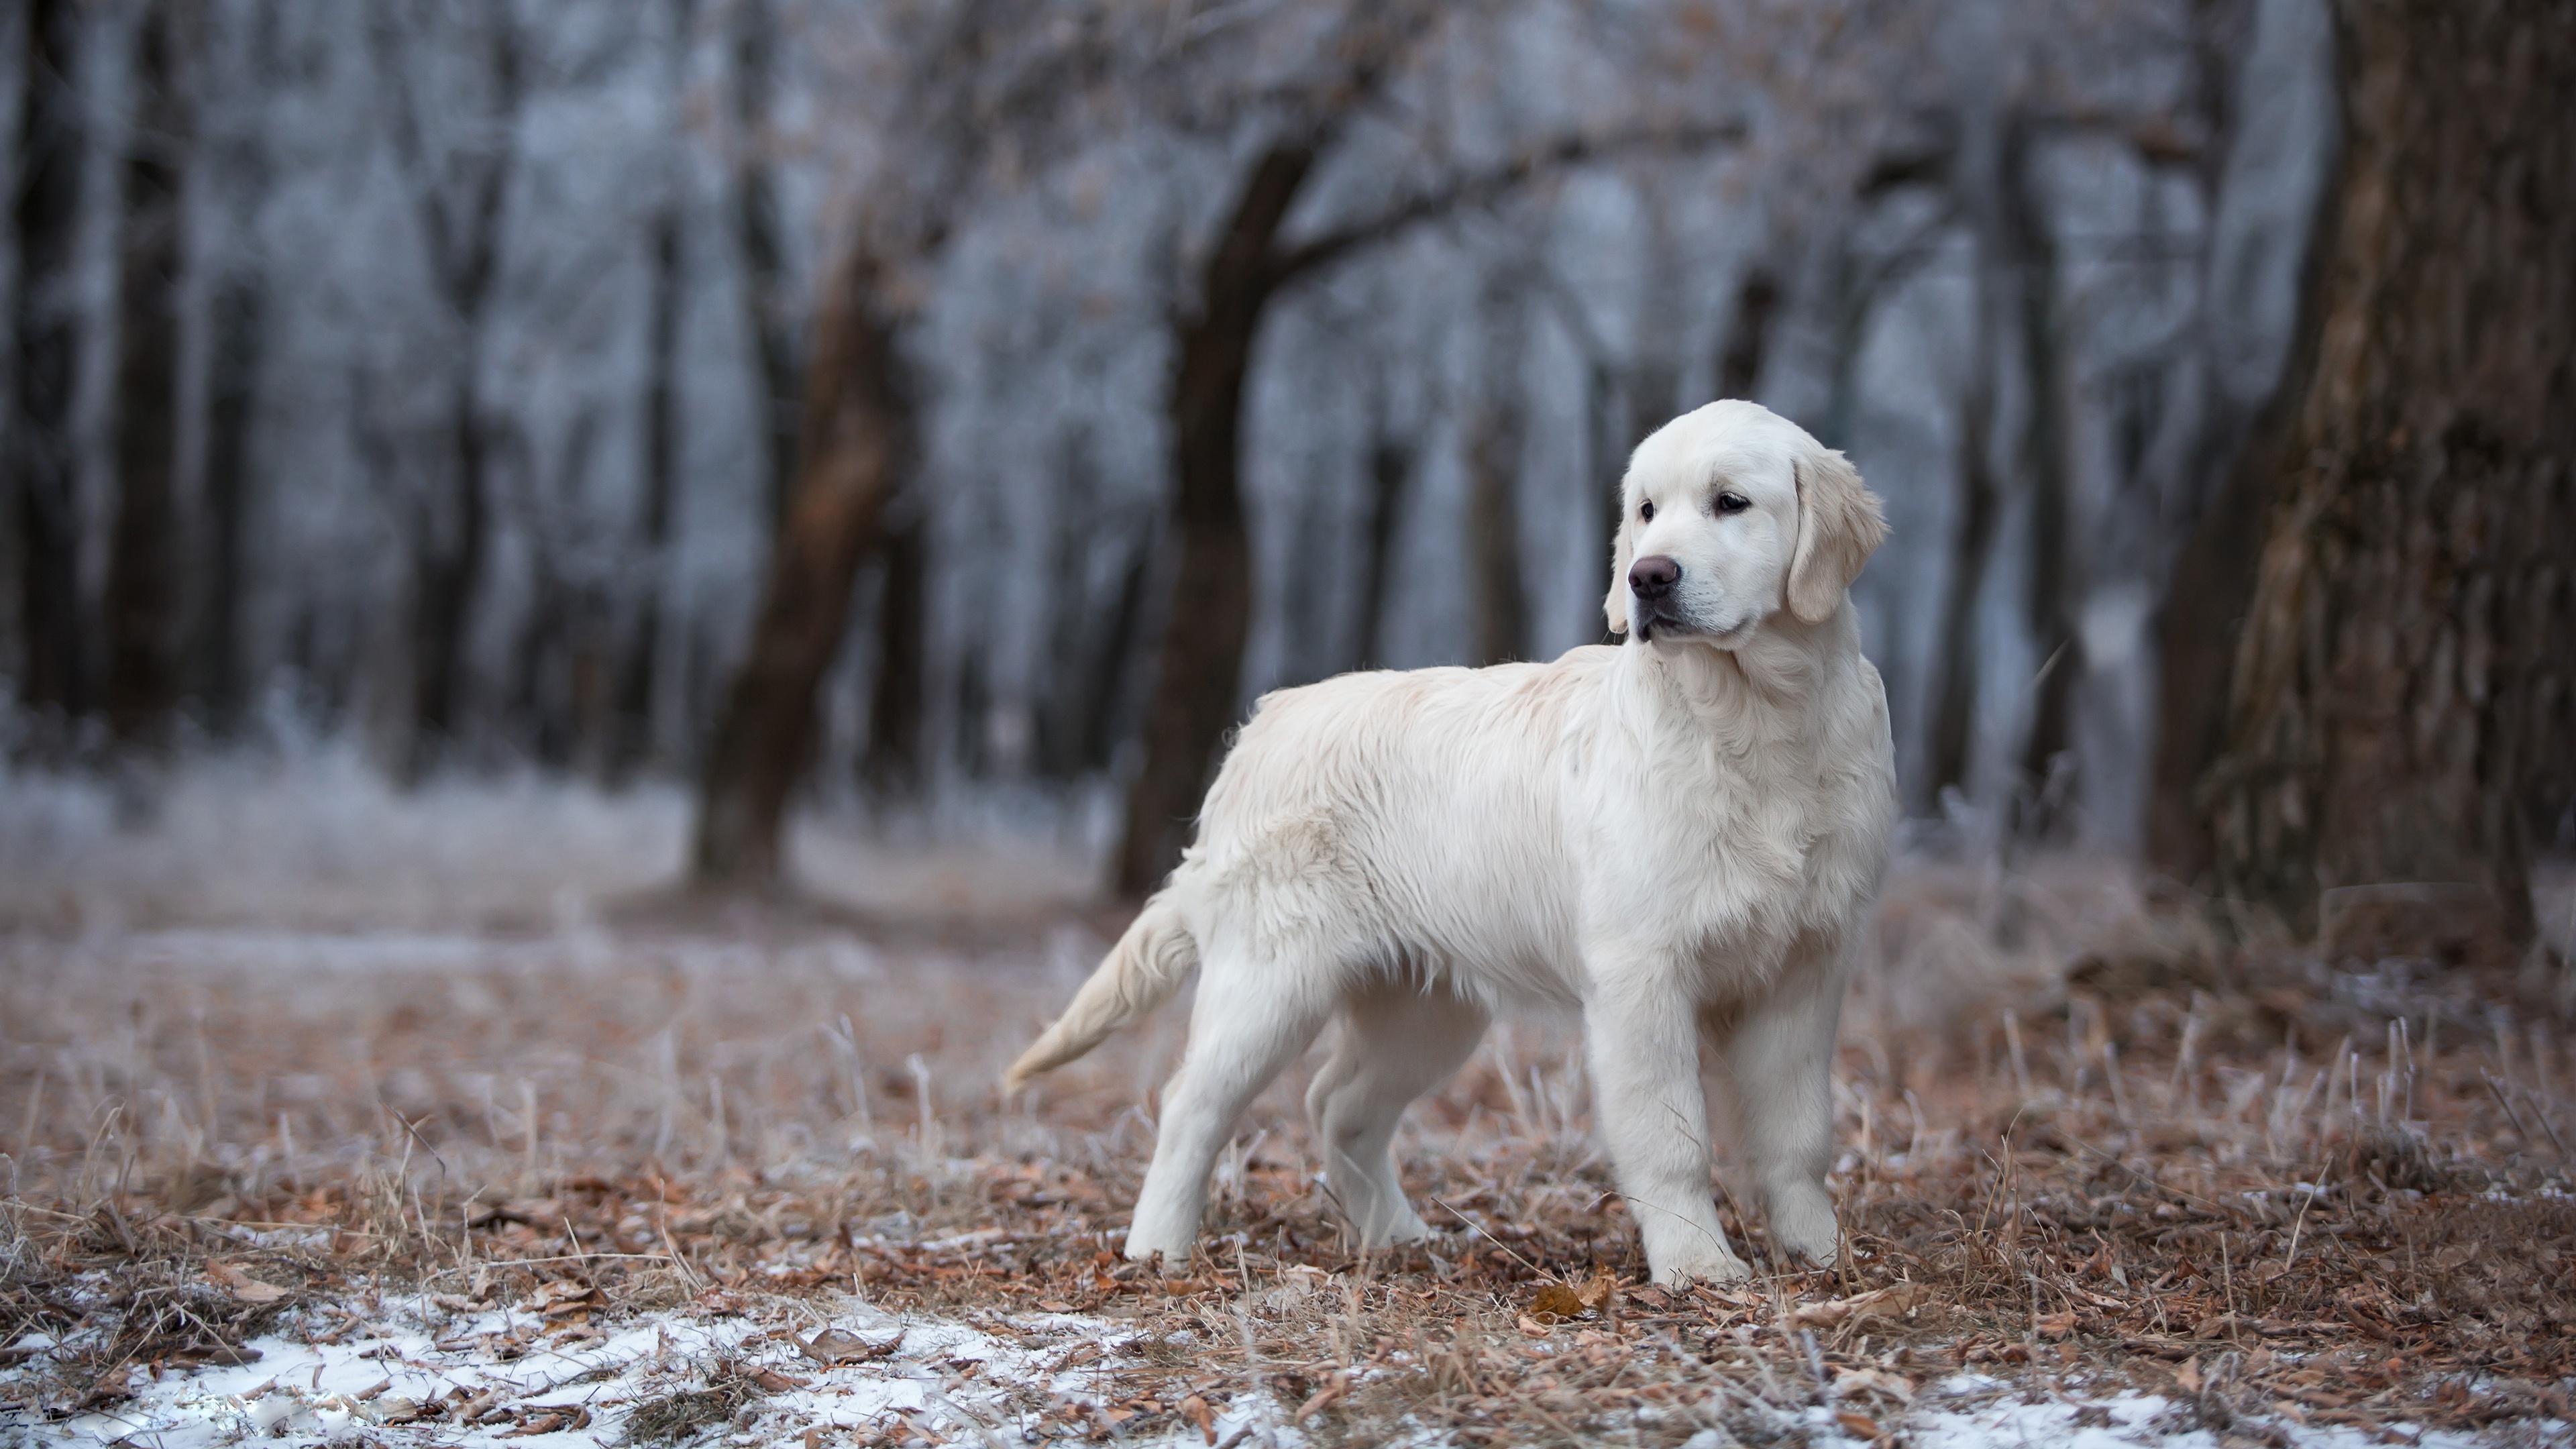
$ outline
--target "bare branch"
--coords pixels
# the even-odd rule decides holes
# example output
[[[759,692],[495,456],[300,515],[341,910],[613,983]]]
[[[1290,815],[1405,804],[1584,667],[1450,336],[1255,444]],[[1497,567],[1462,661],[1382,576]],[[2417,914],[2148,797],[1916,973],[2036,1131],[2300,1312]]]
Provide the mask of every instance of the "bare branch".
[[[1684,152],[1740,142],[1748,130],[1741,120],[1730,120],[1686,127],[1634,131],[1601,138],[1567,135],[1488,170],[1463,175],[1402,200],[1380,212],[1327,231],[1275,253],[1269,265],[1271,284],[1278,286],[1365,247],[1386,241],[1411,227],[1470,208],[1490,204],[1544,174],[1631,154],[1650,152]]]

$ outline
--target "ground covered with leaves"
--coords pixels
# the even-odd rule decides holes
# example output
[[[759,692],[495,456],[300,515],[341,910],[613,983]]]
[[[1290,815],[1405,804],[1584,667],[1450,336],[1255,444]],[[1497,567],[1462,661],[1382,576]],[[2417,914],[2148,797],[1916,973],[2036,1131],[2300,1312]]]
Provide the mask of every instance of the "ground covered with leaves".
[[[2187,901],[2156,903],[2103,863],[1943,864],[1901,866],[1848,1014],[1837,1086],[1843,1262],[1681,1293],[1653,1289],[1595,1139],[1568,1024],[1515,1022],[1411,1118],[1397,1145],[1435,1241],[1395,1253],[1357,1254],[1319,1188],[1295,1075],[1264,1097],[1221,1166],[1199,1258],[1141,1268],[1116,1253],[1186,1014],[1176,1008],[1017,1101],[996,1097],[998,1071],[1069,992],[1119,922],[1069,911],[985,927],[785,912],[569,908],[541,927],[383,932],[125,921],[113,930],[22,928],[0,947],[0,1426],[139,1425],[186,1392],[223,1430],[402,1435],[857,1444],[1095,1440],[1678,1444],[1938,1440],[1985,1410],[2052,1405],[2044,1432],[2186,1433],[2285,1444],[2338,1427],[2387,1440],[2446,1430],[2508,1439],[2562,1437],[2576,1414],[2576,1223],[2569,973],[2549,952],[2491,967],[2222,943]],[[1720,1165],[1722,1215],[1751,1260],[1768,1262],[1759,1214],[1740,1214]]]

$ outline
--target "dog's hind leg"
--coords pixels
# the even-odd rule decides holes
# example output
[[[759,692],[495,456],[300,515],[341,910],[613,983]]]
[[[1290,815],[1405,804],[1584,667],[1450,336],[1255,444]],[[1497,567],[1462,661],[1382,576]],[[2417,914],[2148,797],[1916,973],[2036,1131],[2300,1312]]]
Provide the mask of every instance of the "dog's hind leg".
[[[1307,1110],[1325,1150],[1328,1182],[1367,1249],[1427,1238],[1430,1230],[1404,1196],[1389,1150],[1394,1127],[1410,1102],[1451,1075],[1475,1049],[1490,1021],[1484,1009],[1442,989],[1379,982],[1354,993],[1344,1001],[1341,1030],[1332,1055],[1307,1094]]]
[[[1738,1119],[1740,1152],[1763,1197],[1772,1241],[1781,1251],[1825,1265],[1834,1262],[1839,1244],[1834,1205],[1824,1183],[1834,1150],[1830,1075],[1845,977],[1838,958],[1793,963],[1784,981],[1768,998],[1750,1005],[1738,1018],[1723,1053]]]
[[[1154,1155],[1141,1190],[1124,1255],[1139,1262],[1159,1253],[1175,1268],[1187,1263],[1195,1244],[1208,1179],[1239,1115],[1258,1093],[1314,1039],[1334,1003],[1329,974],[1298,962],[1244,959],[1235,948],[1203,947],[1202,975],[1182,1064],[1164,1089]]]

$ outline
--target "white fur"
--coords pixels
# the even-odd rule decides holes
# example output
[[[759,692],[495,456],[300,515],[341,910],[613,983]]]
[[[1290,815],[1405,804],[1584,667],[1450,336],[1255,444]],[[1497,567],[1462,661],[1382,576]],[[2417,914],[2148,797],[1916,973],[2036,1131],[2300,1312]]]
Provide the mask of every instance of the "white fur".
[[[1836,1256],[1829,1073],[1850,949],[1882,868],[1897,809],[1885,701],[1843,591],[1884,533],[1876,501],[1841,457],[1759,406],[1723,401],[1674,420],[1637,447],[1626,477],[1609,618],[1623,632],[1637,604],[1625,582],[1630,560],[1660,554],[1680,562],[1683,577],[1648,639],[1576,649],[1552,663],[1348,675],[1262,699],[1206,798],[1196,844],[1065,1014],[1011,1071],[1008,1087],[1072,1058],[1176,992],[1194,958],[1203,973],[1183,1064],[1165,1090],[1157,1146],[1125,1248],[1129,1258],[1190,1256],[1209,1173],[1243,1106],[1337,1017],[1342,1029],[1308,1096],[1334,1193],[1369,1246],[1422,1238],[1429,1230],[1403,1196],[1387,1147],[1402,1110],[1467,1059],[1494,1012],[1519,1002],[1578,1006],[1584,1014],[1598,1117],[1656,1282],[1745,1277],[1714,1212],[1699,1050],[1708,1041],[1731,1079],[1744,1158],[1781,1248],[1823,1262]],[[1715,512],[1722,491],[1742,497],[1742,512]]]

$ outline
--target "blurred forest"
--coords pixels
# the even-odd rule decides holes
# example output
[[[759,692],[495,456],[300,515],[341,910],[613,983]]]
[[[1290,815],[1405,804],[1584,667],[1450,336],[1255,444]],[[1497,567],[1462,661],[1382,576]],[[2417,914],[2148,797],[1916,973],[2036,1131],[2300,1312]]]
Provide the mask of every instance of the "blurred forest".
[[[1713,396],[1753,396],[1849,452],[1888,504],[1895,535],[1856,587],[1920,841],[2061,842],[2153,855],[2173,873],[2315,917],[2321,887],[2395,879],[2494,887],[2509,936],[2529,938],[2523,857],[2569,840],[2570,642],[2567,284],[2495,289],[2568,236],[2567,143],[2515,129],[2567,95],[2566,7],[2331,11],[2325,0],[1826,0],[1405,0],[11,0],[0,100],[11,140],[6,511],[0,519],[0,744],[16,768],[119,768],[316,730],[355,739],[397,780],[538,766],[603,782],[689,781],[700,880],[774,880],[783,814],[803,804],[932,828],[997,812],[1059,822],[1133,892],[1170,864],[1222,735],[1260,692],[1345,670],[1546,657],[1597,638],[1612,482],[1645,431]],[[2538,197],[2442,298],[2526,330],[2518,423],[2386,422],[2387,454],[2498,459],[2523,489],[2478,516],[2450,590],[2468,630],[2408,644],[2512,728],[2465,727],[2399,680],[2290,657],[2358,597],[2406,619],[2413,595],[2348,570],[2320,594],[2260,547],[2292,474],[2355,439],[2300,382],[2373,309],[2475,208],[2500,166]],[[2317,865],[2320,840],[2387,836],[2317,805],[2365,767],[2277,675],[2399,691],[2457,768],[2431,785],[2461,847]],[[2360,271],[2310,260],[2369,238],[2411,176],[2441,175],[2455,194]],[[2407,120],[2436,63],[2506,70],[2455,135]],[[2361,505],[2335,469],[2302,519]]]

